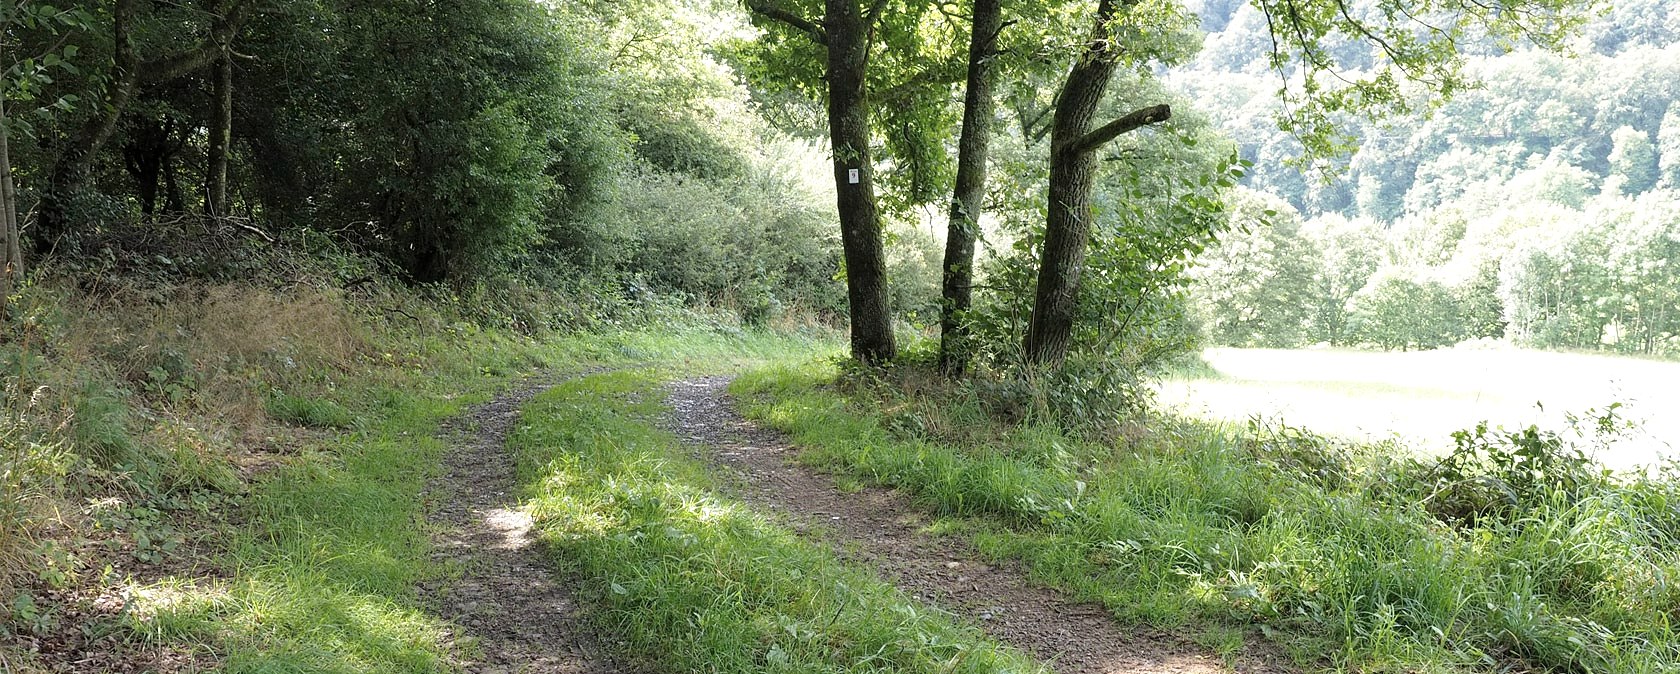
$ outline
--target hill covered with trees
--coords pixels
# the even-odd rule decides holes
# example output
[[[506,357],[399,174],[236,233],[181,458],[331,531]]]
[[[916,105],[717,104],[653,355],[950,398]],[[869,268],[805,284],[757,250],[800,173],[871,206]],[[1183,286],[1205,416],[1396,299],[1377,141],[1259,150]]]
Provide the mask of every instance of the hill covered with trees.
[[[1247,5],[1208,3],[1200,8],[1207,39],[1197,61],[1172,73],[1171,82],[1196,95],[1255,167],[1243,186],[1254,191],[1235,208],[1236,232],[1200,262],[1198,291],[1208,336],[1217,343],[1239,345],[1367,344],[1384,348],[1437,347],[1477,338],[1506,338],[1523,345],[1663,354],[1675,352],[1680,326],[1680,139],[1680,6],[1665,2],[1628,2],[1589,22],[1562,55],[1525,47],[1508,53],[1486,44],[1466,64],[1477,85],[1460,92],[1428,117],[1393,117],[1377,123],[1348,119],[1348,155],[1302,167],[1297,139],[1273,131],[1279,105],[1264,17]],[[1371,64],[1378,55],[1366,45],[1348,44],[1348,62]]]

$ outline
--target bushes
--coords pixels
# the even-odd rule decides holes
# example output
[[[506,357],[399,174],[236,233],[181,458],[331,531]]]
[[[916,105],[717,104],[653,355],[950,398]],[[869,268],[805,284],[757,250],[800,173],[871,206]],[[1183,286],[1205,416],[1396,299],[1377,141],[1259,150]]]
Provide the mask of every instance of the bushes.
[[[605,269],[624,277],[628,296],[661,292],[733,309],[750,322],[762,322],[795,308],[830,316],[842,315],[845,309],[843,291],[833,276],[839,267],[839,242],[829,212],[809,205],[816,200],[799,185],[781,177],[762,174],[731,183],[718,183],[644,169],[621,177],[618,200],[609,208],[604,228],[616,236],[601,252],[611,260]]]

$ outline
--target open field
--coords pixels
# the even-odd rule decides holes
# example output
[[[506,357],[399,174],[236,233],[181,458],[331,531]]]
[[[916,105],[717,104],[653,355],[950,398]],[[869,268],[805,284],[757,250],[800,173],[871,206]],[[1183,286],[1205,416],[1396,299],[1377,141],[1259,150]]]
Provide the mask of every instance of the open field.
[[[1546,352],[1517,349],[1449,349],[1407,353],[1331,350],[1213,349],[1203,355],[1217,375],[1170,378],[1161,384],[1161,400],[1167,407],[1195,415],[1240,421],[1259,415],[1329,434],[1377,439],[1397,436],[1428,452],[1451,448],[1451,433],[1487,419],[1492,426],[1518,427],[1533,423],[1560,431],[1567,427],[1567,417],[1621,401],[1626,418],[1641,423],[1640,430],[1596,455],[1603,464],[1623,470],[1680,454],[1680,363],[1603,355]]]

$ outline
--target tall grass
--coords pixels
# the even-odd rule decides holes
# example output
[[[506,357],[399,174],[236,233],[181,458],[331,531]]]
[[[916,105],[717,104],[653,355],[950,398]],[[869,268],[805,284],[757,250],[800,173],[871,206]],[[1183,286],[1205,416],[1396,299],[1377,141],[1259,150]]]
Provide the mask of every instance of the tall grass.
[[[997,431],[988,442],[958,442],[887,426],[882,420],[912,413],[945,419],[932,425],[992,424],[982,415],[953,420],[967,406],[934,392],[909,399],[882,388],[850,398],[831,385],[833,370],[813,366],[759,371],[735,384],[753,415],[791,432],[806,449],[802,460],[854,477],[904,489],[936,513],[956,517],[986,552],[1024,560],[1041,580],[1107,605],[1122,620],[1198,628],[1209,635],[1252,624],[1307,662],[1344,671],[1482,671],[1513,666],[1572,672],[1666,672],[1680,668],[1676,579],[1680,579],[1680,493],[1672,479],[1600,476],[1581,490],[1541,478],[1533,498],[1504,516],[1457,522],[1430,507],[1432,497],[1450,485],[1428,464],[1398,458],[1392,449],[1341,445],[1292,429],[1223,426],[1164,420],[1117,443],[1094,442],[1040,426]],[[1458,479],[1482,484],[1499,476],[1474,470]]]

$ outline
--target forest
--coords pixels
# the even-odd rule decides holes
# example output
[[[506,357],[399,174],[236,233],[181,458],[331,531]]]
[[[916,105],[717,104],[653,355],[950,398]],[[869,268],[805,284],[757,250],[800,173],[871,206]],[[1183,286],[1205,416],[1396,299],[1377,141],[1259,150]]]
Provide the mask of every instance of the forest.
[[[1569,412],[1560,428],[1490,418],[1440,437],[1444,452],[1257,417],[1240,424],[1190,416],[1158,399],[1162,378],[1219,375],[1204,347],[1258,347],[1356,355],[1380,351],[1641,356],[1655,373],[1680,349],[1680,6],[1671,0],[522,0],[0,0],[0,674],[175,672],[1669,672],[1680,666],[1680,466],[1673,457],[1627,471],[1597,459],[1634,429],[1620,400]]]

